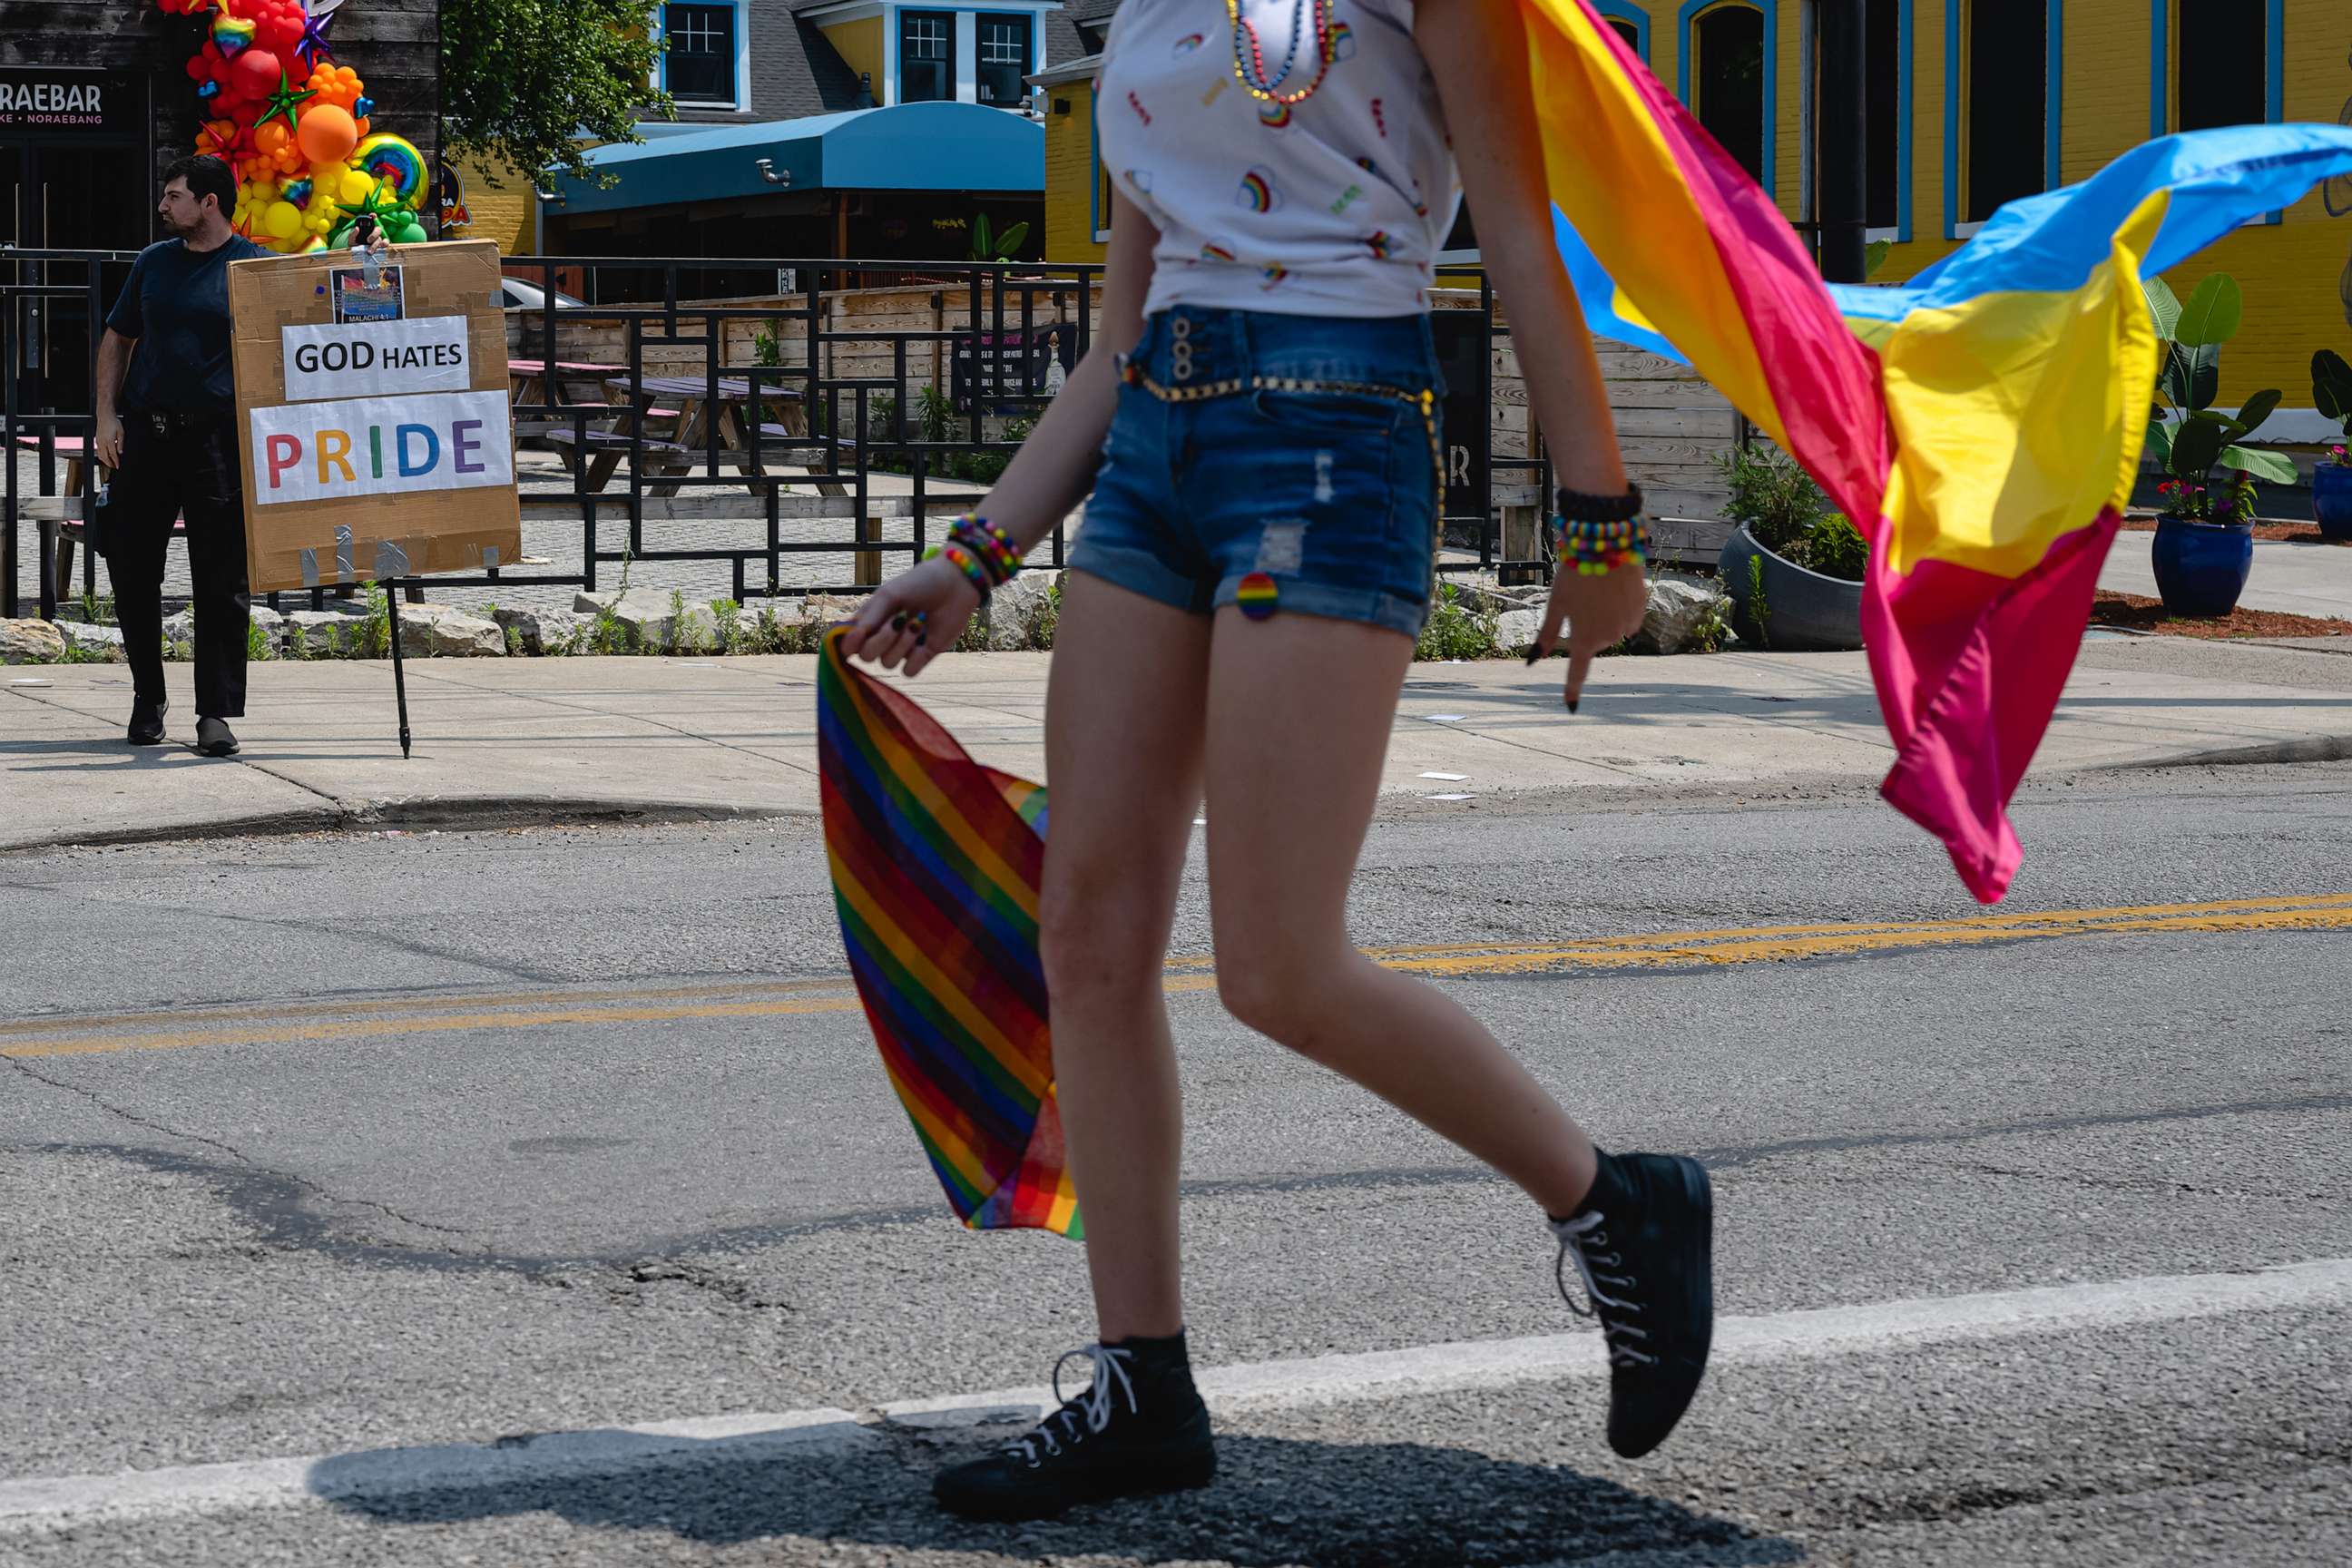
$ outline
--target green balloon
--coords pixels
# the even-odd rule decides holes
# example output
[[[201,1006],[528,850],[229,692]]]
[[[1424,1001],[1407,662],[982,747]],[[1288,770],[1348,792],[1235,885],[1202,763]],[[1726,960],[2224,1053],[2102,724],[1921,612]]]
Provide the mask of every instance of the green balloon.
[[[386,226],[387,238],[394,244],[413,244],[425,242],[428,237],[425,229],[420,224],[412,221]]]

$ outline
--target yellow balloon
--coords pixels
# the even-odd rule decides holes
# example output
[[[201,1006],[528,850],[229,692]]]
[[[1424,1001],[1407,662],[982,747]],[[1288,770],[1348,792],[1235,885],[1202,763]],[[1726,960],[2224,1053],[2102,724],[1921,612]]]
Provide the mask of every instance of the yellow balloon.
[[[282,200],[271,202],[264,212],[263,225],[267,232],[275,238],[283,239],[291,237],[302,226],[301,214],[294,205]]]
[[[345,174],[341,182],[341,201],[355,205],[365,202],[374,192],[378,182],[373,177],[362,172],[354,170]]]

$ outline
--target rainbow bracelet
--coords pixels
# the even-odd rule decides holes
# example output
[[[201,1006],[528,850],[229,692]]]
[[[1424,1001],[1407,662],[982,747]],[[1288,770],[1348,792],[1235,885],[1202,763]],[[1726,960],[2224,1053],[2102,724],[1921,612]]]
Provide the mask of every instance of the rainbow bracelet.
[[[931,547],[922,558],[926,561],[941,556],[964,574],[975,589],[983,605],[989,600],[996,583],[981,559],[951,539],[946,544]]]
[[[1023,555],[1005,530],[970,511],[955,521],[949,536],[950,542],[960,545],[981,561],[989,573],[993,584],[1000,586],[1018,573],[1023,566]]]
[[[1621,566],[1644,563],[1649,532],[1640,517],[1607,521],[1576,520],[1555,516],[1551,524],[1558,560],[1573,565],[1579,575],[1601,576]]]

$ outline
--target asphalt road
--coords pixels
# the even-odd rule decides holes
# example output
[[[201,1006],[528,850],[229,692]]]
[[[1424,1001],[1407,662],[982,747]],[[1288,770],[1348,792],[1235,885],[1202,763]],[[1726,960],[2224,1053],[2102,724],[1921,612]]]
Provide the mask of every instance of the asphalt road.
[[[1478,1345],[1574,1330],[1551,1289],[1551,1244],[1523,1199],[1394,1112],[1242,1032],[1198,984],[1171,996],[1185,1045],[1191,1329],[1204,1365],[1283,1364],[1224,1410],[1225,1476],[1210,1493],[1016,1530],[956,1526],[930,1511],[921,1478],[973,1434],[878,1425],[878,1405],[1040,1384],[1058,1353],[1090,1338],[1079,1249],[1050,1237],[966,1234],[950,1223],[848,998],[813,823],[242,840],[0,857],[0,1560],[11,1564],[424,1563],[2342,1563],[2352,1540],[2352,765],[2108,773],[2031,788],[2019,811],[2027,871],[1989,923],[1929,843],[1864,795],[1402,805],[1378,826],[1355,900],[1365,946],[1460,949],[1413,958],[1480,1014],[1613,1146],[1699,1150],[1717,1173],[1721,1300],[1734,1346],[1668,1449],[1637,1465],[1607,1455],[1590,1371],[1465,1376]],[[467,1450],[425,1484],[389,1484],[418,1445],[479,1444],[525,1458],[642,1423],[818,1409],[841,1415],[806,1445],[705,1424],[667,1450],[507,1472]],[[1335,1395],[1316,1378],[1360,1352],[1418,1370]],[[1178,947],[1206,946],[1197,858]],[[2301,1281],[2276,1300],[2211,1297],[2278,1278]]]

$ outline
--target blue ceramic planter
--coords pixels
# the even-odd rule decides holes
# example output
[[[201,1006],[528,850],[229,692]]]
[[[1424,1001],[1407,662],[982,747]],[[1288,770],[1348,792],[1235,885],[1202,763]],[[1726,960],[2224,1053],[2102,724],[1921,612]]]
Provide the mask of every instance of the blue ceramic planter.
[[[2252,557],[2252,534],[2250,525],[2197,521],[2168,515],[2159,518],[2152,552],[2154,572],[2163,605],[2174,616],[2217,617],[2231,613],[2249,577]]]
[[[2352,468],[2332,463],[2323,463],[2315,468],[2313,479],[2314,510],[2323,537],[2336,541],[2352,541]]]

